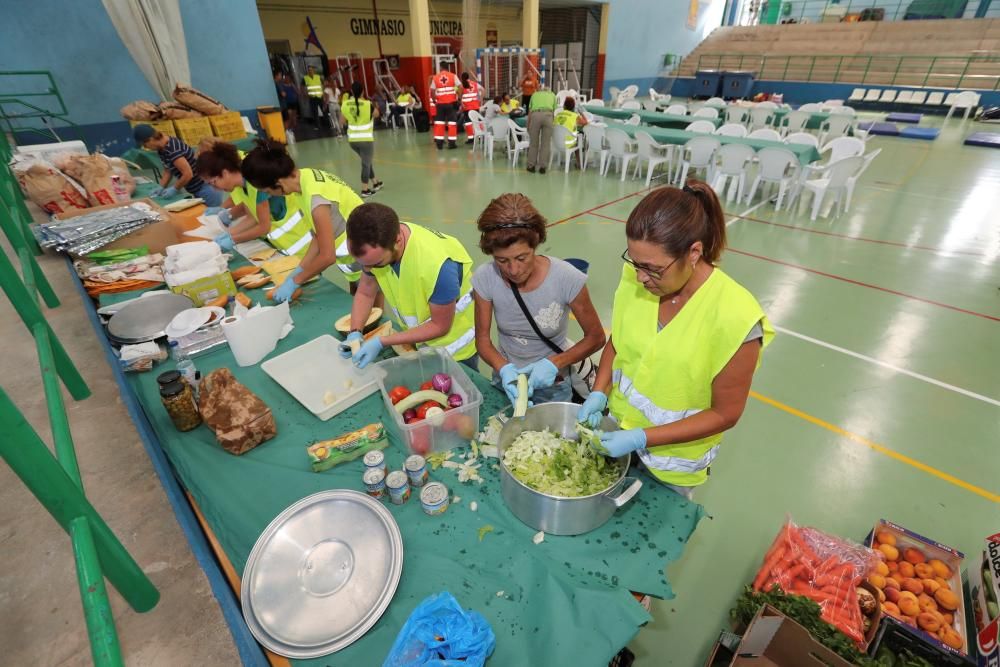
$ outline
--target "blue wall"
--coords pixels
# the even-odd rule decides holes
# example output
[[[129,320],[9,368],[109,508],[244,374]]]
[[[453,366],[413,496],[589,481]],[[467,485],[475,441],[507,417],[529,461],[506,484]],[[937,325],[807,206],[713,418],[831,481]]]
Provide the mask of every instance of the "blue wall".
[[[38,0],[26,4],[15,0],[0,0],[0,7],[6,7],[3,39],[0,43],[0,61],[4,70],[48,70],[53,74],[73,122],[83,126],[81,137],[71,130],[59,133],[64,139],[83,138],[92,150],[99,148],[110,154],[119,154],[133,146],[128,124],[119,115],[120,107],[139,98],[159,103],[159,99],[131,58],[99,0],[68,1]],[[180,0],[193,86],[220,100],[229,108],[247,111],[263,105],[277,104],[255,0],[228,0],[218,3],[195,0]],[[37,135],[17,135],[22,144],[45,141]],[[2,84],[9,90],[9,78]]]

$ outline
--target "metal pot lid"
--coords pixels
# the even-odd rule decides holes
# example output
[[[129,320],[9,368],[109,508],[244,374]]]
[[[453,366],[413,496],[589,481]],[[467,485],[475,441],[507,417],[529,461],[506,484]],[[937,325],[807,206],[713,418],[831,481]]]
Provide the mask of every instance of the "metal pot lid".
[[[131,344],[149,341],[163,336],[166,327],[177,314],[192,307],[192,301],[186,296],[170,293],[164,293],[155,297],[138,299],[126,305],[112,316],[107,325],[107,333],[112,340],[119,343]]]
[[[390,512],[377,500],[357,491],[337,489],[321,492],[304,498],[286,509],[271,522],[258,539],[248,559],[242,578],[242,606],[245,619],[252,633],[261,644],[277,654],[294,659],[316,658],[343,649],[364,635],[377,621],[388,606],[396,590],[402,570],[403,548],[400,531]]]

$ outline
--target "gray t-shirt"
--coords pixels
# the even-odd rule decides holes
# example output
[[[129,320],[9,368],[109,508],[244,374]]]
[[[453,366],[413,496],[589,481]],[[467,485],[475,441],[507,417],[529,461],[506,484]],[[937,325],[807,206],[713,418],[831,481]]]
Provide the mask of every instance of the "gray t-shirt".
[[[521,367],[553,354],[551,348],[535,334],[514,297],[511,289],[492,261],[477,268],[472,277],[472,285],[478,295],[492,303],[498,331],[498,349],[514,366]],[[550,263],[548,274],[537,288],[529,292],[522,291],[521,295],[528,309],[543,334],[563,349],[567,349],[567,332],[570,310],[569,305],[578,295],[586,283],[586,275],[562,259],[548,257]]]

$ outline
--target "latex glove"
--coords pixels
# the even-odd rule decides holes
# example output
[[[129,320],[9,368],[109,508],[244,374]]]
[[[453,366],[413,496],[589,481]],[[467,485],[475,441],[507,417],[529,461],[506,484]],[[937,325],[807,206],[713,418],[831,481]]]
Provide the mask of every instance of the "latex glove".
[[[379,336],[374,336],[363,343],[361,347],[353,357],[354,364],[360,369],[364,368],[378,357],[384,347]]]
[[[152,198],[161,197],[164,190],[163,186],[157,186],[149,192],[147,196]]]
[[[512,405],[516,404],[518,397],[517,379],[519,374],[517,369],[513,364],[509,363],[501,368],[498,373],[501,381],[501,385],[508,397]]]
[[[294,279],[302,270],[301,267],[296,267],[288,276],[276,290],[272,300],[278,303],[289,301],[295,291],[299,286]]]
[[[220,208],[222,209],[217,213],[220,223],[227,227],[230,226],[233,220],[231,214],[229,210],[224,208]]]
[[[167,199],[175,197],[179,193],[176,187],[170,186],[163,189],[159,196],[159,197]]]
[[[347,359],[351,358],[353,354],[350,350],[350,346],[351,342],[356,340],[360,343],[363,343],[363,335],[357,331],[353,331],[346,336],[345,345],[348,346],[346,350],[342,348],[339,351],[341,357]]]
[[[220,247],[223,252],[228,252],[234,250],[234,242],[229,232],[225,231],[216,236],[214,240]]]
[[[647,442],[645,431],[639,427],[634,429],[605,432],[600,435],[601,443],[607,451],[609,456],[614,457],[622,456],[645,447]]]
[[[608,398],[603,392],[595,390],[591,392],[578,412],[577,419],[581,422],[587,422],[591,428],[597,428],[603,417],[603,412],[607,406]]]
[[[525,374],[529,376],[529,396],[532,396],[535,390],[551,387],[553,385],[559,370],[548,358],[543,358],[516,371],[521,374]]]
[[[224,209],[220,206],[213,206],[211,207],[207,207],[203,213],[205,215],[219,215]]]

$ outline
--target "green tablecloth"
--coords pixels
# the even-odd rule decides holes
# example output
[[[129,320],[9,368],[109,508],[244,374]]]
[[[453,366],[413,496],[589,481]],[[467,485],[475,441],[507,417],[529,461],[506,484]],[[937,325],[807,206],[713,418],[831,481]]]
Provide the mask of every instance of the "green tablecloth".
[[[500,494],[498,471],[483,465],[484,484],[461,485],[452,470],[442,468],[430,474],[462,499],[444,514],[433,518],[423,514],[416,495],[404,506],[389,505],[404,538],[404,565],[398,590],[386,613],[363,638],[337,654],[296,665],[380,665],[405,619],[422,599],[443,589],[452,592],[463,606],[483,612],[497,636],[497,644],[491,665],[604,665],[650,618],[628,591],[640,591],[667,598],[673,595],[664,573],[665,564],[679,557],[703,513],[701,506],[682,499],[641,472],[645,484],[638,496],[598,530],[576,537],[547,536],[541,545],[531,543],[535,531],[520,523],[507,509]],[[239,457],[223,452],[206,426],[185,434],[175,430],[160,403],[155,379],[171,362],[158,366],[154,372],[129,376],[129,382],[184,486],[189,490],[237,571],[242,572],[257,537],[278,513],[301,498],[331,488],[363,489],[361,460],[321,473],[310,472],[305,445],[390,417],[379,395],[372,395],[326,423],[318,420],[257,367],[238,368],[227,347],[194,359],[202,374],[224,365],[271,407],[278,425],[278,437]],[[350,299],[341,289],[322,279],[306,287],[302,301],[291,308],[295,329],[269,357],[284,352],[332,330],[333,321],[349,310]],[[471,374],[485,398],[480,413],[484,419],[509,404],[480,374]],[[406,453],[394,438],[385,453],[390,467],[400,468]],[[488,523],[496,528],[479,542],[477,530]],[[131,296],[126,294],[101,301],[118,301]],[[478,512],[469,510],[470,501],[478,502]]]
[[[818,129],[824,121],[828,119],[831,114],[827,112],[811,112],[810,118],[806,125],[806,129]],[[793,109],[780,108],[773,111],[774,115],[773,125],[779,128],[784,118]]]
[[[637,131],[646,131],[657,143],[683,144],[693,138],[700,136],[712,136],[723,144],[735,143],[748,145],[757,150],[767,147],[783,148],[791,151],[797,156],[801,164],[805,165],[820,159],[819,151],[810,145],[794,144],[786,144],[785,142],[718,135],[709,135],[674,129],[649,127],[620,124],[613,127],[624,130],[629,136],[634,137]]]
[[[643,123],[654,126],[683,128],[697,120],[706,120],[712,123],[717,127],[723,123],[722,118],[713,119],[707,118],[698,118],[688,115],[669,114],[665,113],[645,110],[611,109],[606,107],[585,105],[586,109],[594,115],[623,120],[630,118],[633,114],[638,115]]]

